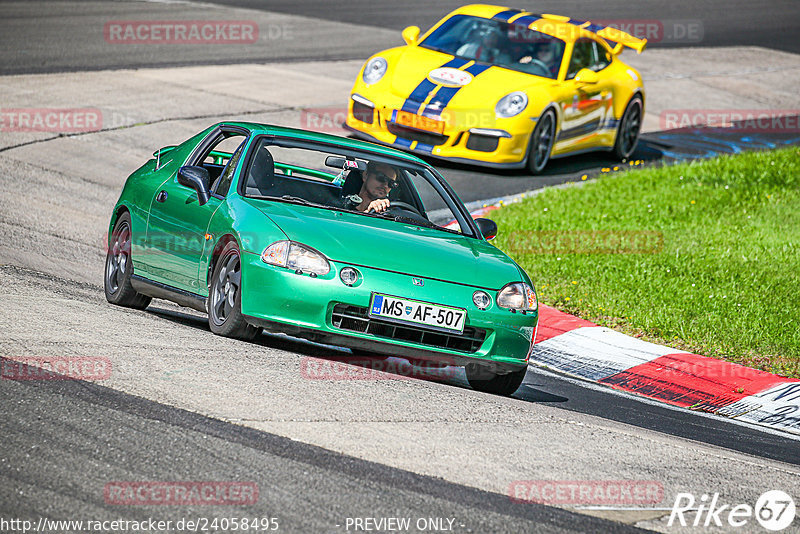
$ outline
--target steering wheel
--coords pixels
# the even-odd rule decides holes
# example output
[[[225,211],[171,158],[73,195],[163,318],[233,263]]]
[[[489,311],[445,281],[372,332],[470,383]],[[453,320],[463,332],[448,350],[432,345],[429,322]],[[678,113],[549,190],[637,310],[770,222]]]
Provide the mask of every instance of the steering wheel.
[[[551,72],[549,68],[545,63],[538,59],[532,59],[529,65],[536,67],[532,70],[539,70],[543,73],[541,75],[545,77],[551,77]],[[535,71],[530,74],[538,75]]]
[[[420,211],[415,207],[407,203],[399,201],[391,201],[390,205],[387,211],[394,209],[400,209],[411,212],[418,216],[423,217]]]
[[[399,201],[390,201],[390,205],[385,211],[387,212],[394,209],[400,209],[411,212],[418,216],[422,217],[422,215],[417,208],[407,203]],[[378,213],[375,209],[372,208],[368,210],[368,213]]]

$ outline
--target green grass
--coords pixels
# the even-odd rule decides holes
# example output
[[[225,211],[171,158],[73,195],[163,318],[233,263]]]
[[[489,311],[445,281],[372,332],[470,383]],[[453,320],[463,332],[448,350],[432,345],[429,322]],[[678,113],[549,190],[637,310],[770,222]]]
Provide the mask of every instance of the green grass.
[[[768,152],[753,152],[690,163],[601,175],[597,180],[562,189],[551,189],[492,213],[501,230],[495,243],[518,261],[531,275],[542,303],[647,340],[789,376],[800,377],[800,157],[800,150],[793,148]],[[554,249],[543,238],[561,231],[648,231],[646,243],[657,244],[653,236],[664,236],[659,250],[643,253],[595,252]],[[583,237],[584,248],[592,248],[585,240],[589,233],[567,235]]]

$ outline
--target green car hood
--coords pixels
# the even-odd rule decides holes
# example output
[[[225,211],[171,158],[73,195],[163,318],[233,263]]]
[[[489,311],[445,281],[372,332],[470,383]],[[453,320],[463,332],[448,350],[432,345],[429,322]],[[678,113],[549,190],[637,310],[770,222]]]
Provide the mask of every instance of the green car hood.
[[[438,230],[405,224],[382,218],[279,202],[247,199],[271,219],[290,239],[312,247],[334,261],[403,273],[418,277],[438,279],[481,288],[498,289],[509,282],[521,280],[519,268],[507,255],[485,241]]]

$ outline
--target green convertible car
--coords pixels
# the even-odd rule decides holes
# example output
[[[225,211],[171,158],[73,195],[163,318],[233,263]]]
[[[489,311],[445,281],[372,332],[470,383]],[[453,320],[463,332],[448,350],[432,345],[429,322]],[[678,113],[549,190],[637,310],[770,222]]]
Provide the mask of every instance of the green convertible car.
[[[108,302],[143,309],[154,296],[207,312],[211,331],[221,335],[251,340],[264,329],[351,348],[355,352],[393,356],[442,365],[463,365],[472,388],[499,394],[512,394],[523,381],[538,319],[538,303],[529,277],[515,262],[488,242],[498,232],[494,221],[472,218],[447,182],[434,169],[413,155],[361,141],[263,124],[225,122],[210,127],[179,145],[164,147],[128,178],[111,217],[104,283]]]

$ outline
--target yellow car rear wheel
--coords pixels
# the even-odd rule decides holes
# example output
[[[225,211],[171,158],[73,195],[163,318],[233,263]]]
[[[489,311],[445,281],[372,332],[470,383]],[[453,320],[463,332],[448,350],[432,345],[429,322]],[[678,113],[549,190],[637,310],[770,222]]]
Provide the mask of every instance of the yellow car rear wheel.
[[[622,161],[630,157],[635,150],[638,143],[642,120],[642,100],[639,95],[635,95],[629,102],[620,121],[613,150],[615,156]]]

